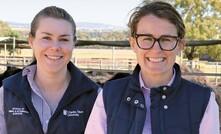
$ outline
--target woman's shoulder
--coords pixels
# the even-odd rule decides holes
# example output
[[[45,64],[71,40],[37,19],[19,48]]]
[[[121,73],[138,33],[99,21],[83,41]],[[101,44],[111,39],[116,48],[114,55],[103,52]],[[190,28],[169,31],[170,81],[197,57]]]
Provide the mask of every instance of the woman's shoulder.
[[[183,79],[182,84],[184,86],[188,87],[188,89],[194,90],[192,89],[197,90],[202,90],[211,92],[212,90],[212,88],[206,85],[204,85],[200,83],[194,81],[186,80],[188,79]]]
[[[131,78],[131,76],[129,76],[125,77],[116,79],[109,80],[104,83],[104,85],[121,85],[128,84],[130,82]]]
[[[0,88],[0,116],[3,112],[3,97],[4,89],[2,85]]]

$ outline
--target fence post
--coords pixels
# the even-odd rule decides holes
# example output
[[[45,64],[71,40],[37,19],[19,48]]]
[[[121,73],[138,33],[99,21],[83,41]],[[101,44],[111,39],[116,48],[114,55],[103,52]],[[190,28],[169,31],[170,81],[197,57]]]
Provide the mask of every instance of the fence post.
[[[7,48],[7,44],[5,42],[4,47],[4,63],[7,64],[6,54]],[[6,66],[4,66],[5,71],[6,70]]]
[[[129,59],[128,64],[128,69],[131,70],[132,70],[132,59]]]
[[[89,62],[90,61],[86,60],[87,64],[87,68],[89,69],[90,67]]]
[[[216,76],[215,80],[215,84],[217,87],[218,83],[218,76]],[[218,62],[216,62],[216,73],[218,73]]]
[[[24,56],[23,59],[23,65],[26,65],[26,60]]]
[[[190,68],[193,69],[194,69],[195,63],[192,59],[190,62]]]
[[[15,44],[16,46],[15,42],[16,44],[15,38],[14,36],[13,39],[13,64],[15,64]]]
[[[77,67],[77,57],[74,57],[73,61],[74,60],[75,67],[76,65]]]
[[[112,69],[114,69],[115,57],[115,47],[112,47]]]

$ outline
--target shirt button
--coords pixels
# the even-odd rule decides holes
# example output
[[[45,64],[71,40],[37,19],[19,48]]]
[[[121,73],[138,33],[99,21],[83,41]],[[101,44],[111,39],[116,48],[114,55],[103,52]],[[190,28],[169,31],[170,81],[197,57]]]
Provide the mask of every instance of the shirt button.
[[[166,95],[162,95],[162,99],[166,99]]]
[[[144,104],[140,104],[140,107],[143,108],[144,108]]]
[[[168,87],[163,87],[164,92],[167,88]]]
[[[131,97],[127,97],[127,101],[131,101]]]
[[[164,109],[168,109],[168,106],[166,105],[164,105]]]
[[[138,104],[139,102],[140,101],[136,100],[135,99],[134,104]]]

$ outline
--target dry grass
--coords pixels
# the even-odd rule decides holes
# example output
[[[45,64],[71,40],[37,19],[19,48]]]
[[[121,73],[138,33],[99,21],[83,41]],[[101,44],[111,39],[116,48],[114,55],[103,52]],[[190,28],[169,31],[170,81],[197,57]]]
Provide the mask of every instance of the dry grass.
[[[135,53],[131,50],[121,50],[115,49],[114,51],[111,49],[74,49],[73,53],[73,57],[78,58],[106,58],[113,59],[111,58],[120,59],[136,59],[136,57]],[[23,49],[22,51],[21,49],[21,54],[15,54],[15,56],[22,57],[31,57],[32,55],[33,54],[31,49]],[[2,51],[0,54],[0,56],[4,56],[4,52]]]
[[[73,52],[73,57],[82,58],[106,58],[113,59],[111,58],[120,59],[136,59],[136,57],[135,53],[131,50],[114,50],[114,51],[111,49],[75,49]]]

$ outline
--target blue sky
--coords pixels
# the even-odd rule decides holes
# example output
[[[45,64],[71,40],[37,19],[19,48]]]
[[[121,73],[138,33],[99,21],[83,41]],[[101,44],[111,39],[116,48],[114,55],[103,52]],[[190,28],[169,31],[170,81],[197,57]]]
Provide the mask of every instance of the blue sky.
[[[91,22],[109,24],[119,26],[126,26],[127,20],[128,22],[129,15],[128,15],[133,8],[139,5],[142,1],[143,0],[2,0],[0,3],[1,7],[0,8],[0,20],[4,21],[8,21],[22,23],[31,23],[32,20],[36,13],[38,12],[45,7],[53,5],[58,6],[63,8],[70,13],[73,18],[74,18],[75,22]]]

